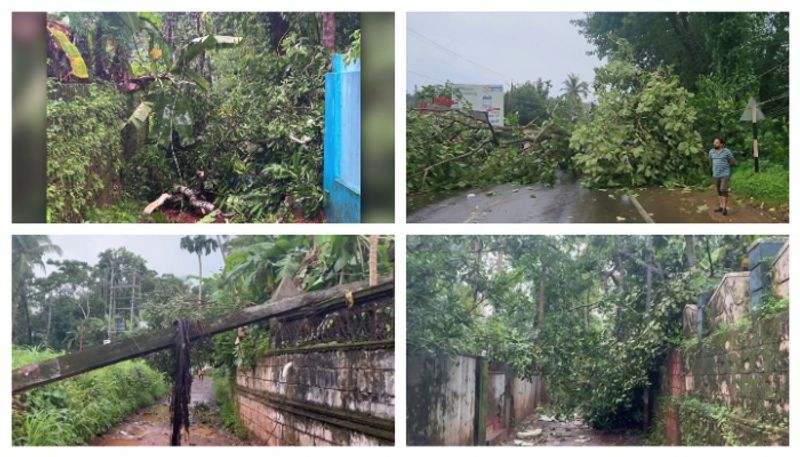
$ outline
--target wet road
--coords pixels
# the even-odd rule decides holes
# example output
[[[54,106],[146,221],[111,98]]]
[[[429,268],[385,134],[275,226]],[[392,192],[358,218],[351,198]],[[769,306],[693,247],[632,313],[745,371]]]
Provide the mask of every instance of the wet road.
[[[564,176],[552,187],[539,184],[531,186],[498,185],[490,188],[456,193],[409,214],[408,221],[414,223],[643,223],[644,221],[629,197],[609,190],[585,189],[577,179]],[[768,207],[760,208],[753,202],[740,202],[733,194],[728,216],[712,212],[718,203],[714,189],[681,189],[649,188],[636,190],[635,195],[642,207],[658,223],[702,223],[725,222],[752,223],[788,222],[788,211]]]
[[[644,444],[639,436],[629,431],[601,431],[593,429],[579,420],[560,421],[546,415],[535,414],[517,427],[514,434],[503,444],[510,446],[640,446]]]
[[[92,446],[168,446],[170,442],[171,430],[169,406],[169,399],[165,398],[158,403],[143,409],[92,442]],[[184,437],[182,445],[199,446],[240,446],[251,444],[234,436],[225,430],[220,419],[216,414],[217,409],[214,404],[210,378],[206,376],[202,382],[195,376],[192,385],[192,419],[188,444]]]

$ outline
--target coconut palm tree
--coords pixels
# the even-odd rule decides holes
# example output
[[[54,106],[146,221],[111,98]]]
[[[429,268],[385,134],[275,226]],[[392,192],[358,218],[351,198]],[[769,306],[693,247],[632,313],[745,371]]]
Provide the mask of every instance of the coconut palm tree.
[[[562,84],[562,91],[566,98],[573,100],[580,101],[588,96],[589,87],[587,81],[581,81],[579,75],[571,73],[567,77]]]
[[[12,289],[14,308],[14,322],[17,323],[21,313],[26,321],[27,344],[32,344],[32,332],[30,322],[30,313],[27,301],[27,285],[33,279],[36,268],[45,269],[44,257],[49,254],[61,255],[61,248],[51,242],[47,235],[13,235],[12,240]]]
[[[186,236],[181,238],[180,244],[180,248],[186,250],[190,253],[194,253],[198,255],[199,277],[199,286],[198,297],[199,303],[202,303],[203,272],[202,267],[202,257],[209,254],[214,251],[216,251],[219,246],[218,242],[201,234],[196,236]]]

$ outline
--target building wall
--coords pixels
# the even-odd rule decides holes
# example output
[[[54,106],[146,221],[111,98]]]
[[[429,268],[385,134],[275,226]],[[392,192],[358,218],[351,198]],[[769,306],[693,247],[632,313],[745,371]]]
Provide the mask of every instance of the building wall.
[[[278,351],[263,358],[255,368],[240,369],[237,375],[237,398],[243,423],[260,441],[272,445],[371,445],[388,444],[393,432],[394,408],[394,350],[390,349],[353,347],[354,348],[314,352],[304,351]]]

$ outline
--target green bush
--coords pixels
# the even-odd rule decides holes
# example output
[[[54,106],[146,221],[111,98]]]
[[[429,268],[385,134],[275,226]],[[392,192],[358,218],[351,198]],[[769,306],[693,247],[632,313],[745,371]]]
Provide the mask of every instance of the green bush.
[[[25,394],[23,408],[13,408],[13,445],[51,446],[76,445],[87,444],[97,435],[105,432],[131,414],[143,407],[153,403],[168,393],[168,385],[163,375],[141,361],[126,361],[32,390]],[[53,351],[23,348],[12,348],[12,363],[14,368],[59,355]]]
[[[78,89],[48,80],[47,125],[46,133],[47,143],[47,174],[48,178],[47,195],[48,203],[47,222],[79,222],[85,219],[87,209],[98,205],[104,200],[115,200],[120,191],[118,181],[119,171],[122,165],[122,145],[120,130],[126,103],[124,96],[116,92],[111,84],[88,84],[83,94],[66,95]]]
[[[226,428],[240,438],[245,440],[248,436],[248,431],[240,421],[238,411],[238,406],[234,397],[235,377],[235,373],[224,368],[213,369],[211,374],[213,394],[219,408],[221,418]]]
[[[586,184],[595,187],[634,187],[650,185],[676,186],[696,184],[708,170],[700,136],[695,128],[697,113],[691,105],[692,94],[680,85],[678,78],[662,68],[652,71],[645,70],[621,58],[615,58],[605,67],[598,69],[594,85],[599,104],[588,120],[578,125],[571,136],[570,147],[577,153],[574,157],[575,165],[586,177]]]
[[[757,175],[754,171],[752,163],[748,162],[740,163],[734,170],[731,179],[731,188],[737,195],[751,197],[768,205],[776,205],[789,204],[789,169],[777,164],[765,161],[760,163],[760,171]]]

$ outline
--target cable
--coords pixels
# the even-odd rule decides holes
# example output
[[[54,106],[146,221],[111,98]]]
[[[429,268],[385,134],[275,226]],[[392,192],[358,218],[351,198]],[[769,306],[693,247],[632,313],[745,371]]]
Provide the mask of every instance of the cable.
[[[475,65],[491,72],[509,79],[509,80],[513,81],[514,78],[510,75],[499,72],[489,67],[475,61],[443,45],[423,34],[407,26],[408,31],[420,37],[447,52]]]
[[[438,82],[446,83],[447,81],[442,80],[413,70],[406,70],[410,73]]]

